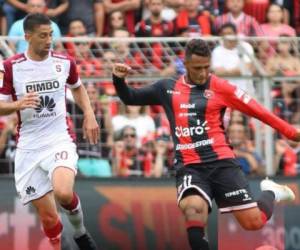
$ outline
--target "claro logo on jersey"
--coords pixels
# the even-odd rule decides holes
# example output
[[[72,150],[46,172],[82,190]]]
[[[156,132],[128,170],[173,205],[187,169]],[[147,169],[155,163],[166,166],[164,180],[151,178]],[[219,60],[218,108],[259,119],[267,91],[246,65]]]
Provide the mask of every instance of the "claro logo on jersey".
[[[58,80],[54,79],[55,80],[50,80],[40,81],[30,82],[26,83],[26,91],[27,93],[32,92],[46,93],[53,92],[57,91],[60,87],[60,84]]]
[[[38,113],[34,115],[34,118],[40,118],[56,116],[56,112],[53,112],[54,109],[56,105],[53,98],[51,98],[48,96],[40,96],[40,105],[34,110]],[[49,112],[46,112],[42,113],[43,110],[47,110]]]
[[[207,125],[207,121],[204,121],[201,125],[201,122],[198,118],[197,120],[197,126],[190,127],[186,127],[178,126],[175,128],[175,133],[177,137],[187,137],[197,135],[201,135],[205,132],[204,131],[211,129],[205,125]]]

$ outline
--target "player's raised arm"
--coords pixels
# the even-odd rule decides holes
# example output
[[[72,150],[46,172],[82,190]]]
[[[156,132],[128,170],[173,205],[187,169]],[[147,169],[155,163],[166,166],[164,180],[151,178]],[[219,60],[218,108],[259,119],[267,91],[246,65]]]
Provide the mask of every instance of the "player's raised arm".
[[[296,141],[300,141],[300,131],[268,110],[245,92],[242,90],[234,86],[229,84],[224,81],[224,85],[222,86],[222,90],[224,90],[224,100],[227,106],[232,107],[230,108],[236,109],[248,115],[256,118],[272,127],[288,138],[288,139]]]
[[[159,84],[153,84],[149,86],[137,89],[128,87],[125,81],[126,76],[128,75],[131,69],[128,65],[119,63],[113,64],[113,83],[116,89],[118,95],[123,102],[127,105],[157,105],[161,104],[159,97],[160,93]]]

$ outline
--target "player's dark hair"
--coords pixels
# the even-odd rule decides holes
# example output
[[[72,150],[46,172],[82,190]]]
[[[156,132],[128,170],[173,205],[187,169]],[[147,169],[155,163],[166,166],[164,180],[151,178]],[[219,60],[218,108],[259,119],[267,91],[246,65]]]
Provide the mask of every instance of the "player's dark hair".
[[[192,39],[187,43],[185,51],[185,59],[189,59],[191,58],[193,54],[204,57],[210,57],[211,55],[211,51],[207,42],[201,39]]]
[[[34,13],[36,14],[28,14],[25,18],[23,25],[23,28],[25,32],[33,32],[36,27],[42,25],[51,25],[51,20],[46,15],[38,13]]]
[[[220,28],[218,33],[220,34],[224,29],[228,28],[232,29],[232,30],[236,35],[237,33],[237,29],[235,24],[228,22],[224,24],[220,27]]]

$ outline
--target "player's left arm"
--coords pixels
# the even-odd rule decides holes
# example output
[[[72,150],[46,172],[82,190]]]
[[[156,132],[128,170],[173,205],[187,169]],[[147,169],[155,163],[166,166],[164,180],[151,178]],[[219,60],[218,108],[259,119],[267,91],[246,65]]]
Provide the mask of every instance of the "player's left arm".
[[[85,88],[81,83],[77,70],[76,65],[74,60],[70,60],[70,65],[69,76],[67,80],[67,84],[70,88],[72,92],[72,94],[76,103],[81,109],[83,112],[84,117],[83,124],[83,135],[84,139],[87,139],[89,143],[93,144],[97,144],[98,142],[100,132],[99,130],[99,126],[96,120],[95,115]]]
[[[96,120],[94,112],[91,106],[91,104],[85,88],[82,84],[79,87],[71,89],[73,97],[74,97],[76,104],[80,107],[83,112],[84,117],[83,124],[83,135],[84,139],[87,139],[89,143],[93,144],[97,144],[98,142],[100,132],[99,130],[99,126]]]
[[[272,127],[288,138],[288,139],[296,141],[300,141],[300,131],[268,110],[249,95],[242,90],[224,81],[224,84],[222,84],[222,96],[226,106],[227,106],[240,111],[248,115],[256,118]]]

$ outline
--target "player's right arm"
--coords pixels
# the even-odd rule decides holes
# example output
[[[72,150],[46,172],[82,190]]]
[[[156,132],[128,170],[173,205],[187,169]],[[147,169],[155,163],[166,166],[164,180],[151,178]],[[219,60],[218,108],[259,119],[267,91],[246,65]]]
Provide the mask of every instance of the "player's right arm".
[[[40,101],[39,97],[37,93],[31,92],[33,93],[27,93],[25,96],[18,100],[13,102],[0,100],[0,115],[8,115],[21,110],[28,108],[35,108],[39,105]],[[0,92],[1,94],[1,90],[0,88]]]
[[[113,83],[116,89],[118,95],[123,102],[127,105],[160,105],[161,103],[159,96],[160,96],[161,92],[157,84],[152,84],[146,87],[136,89],[128,86],[125,81],[126,76],[128,75],[131,69],[128,65],[119,63],[113,64]]]
[[[8,115],[26,108],[36,108],[39,104],[40,100],[38,94],[33,92],[25,94],[23,97],[15,101],[10,101],[10,98],[13,94],[14,93],[12,76],[11,69],[8,63],[4,62],[0,67],[0,115]]]

